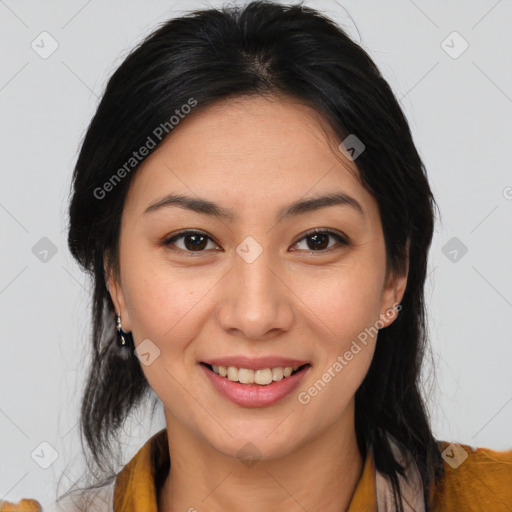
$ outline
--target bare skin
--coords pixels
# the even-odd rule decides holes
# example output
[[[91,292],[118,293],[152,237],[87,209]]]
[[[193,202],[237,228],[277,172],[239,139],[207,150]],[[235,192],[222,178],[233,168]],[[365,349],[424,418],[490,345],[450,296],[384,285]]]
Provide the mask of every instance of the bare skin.
[[[354,422],[354,396],[371,363],[378,335],[370,335],[357,353],[333,376],[333,366],[366,328],[388,326],[396,317],[394,306],[402,300],[408,275],[387,274],[384,239],[377,202],[357,179],[357,166],[338,150],[339,141],[315,111],[290,99],[254,97],[225,102],[192,112],[141,166],[132,182],[123,211],[120,244],[120,278],[109,276],[109,290],[126,331],[132,331],[136,346],[148,338],[161,352],[149,366],[141,365],[149,383],[164,405],[172,468],[158,497],[159,512],[227,511],[264,512],[270,510],[339,512],[347,509],[364,464],[357,446]],[[216,391],[204,374],[200,361],[231,355],[261,356],[276,355],[310,361],[311,368],[299,388],[274,405],[259,408],[238,406]],[[206,199],[233,211],[234,219],[220,219],[173,205],[143,213],[149,207],[170,193]],[[362,206],[362,214],[349,205],[335,205],[280,219],[276,212],[293,202],[333,192],[345,192]],[[235,251],[248,236],[255,238],[263,252],[250,264]],[[207,237],[199,250],[186,235],[167,247],[163,242],[184,229],[199,230]],[[313,228],[324,228],[344,236],[349,242],[343,245],[335,236],[323,234],[321,249],[304,233]],[[256,464],[248,466],[237,454],[249,442],[257,448]],[[313,396],[307,392],[331,368],[331,379]]]

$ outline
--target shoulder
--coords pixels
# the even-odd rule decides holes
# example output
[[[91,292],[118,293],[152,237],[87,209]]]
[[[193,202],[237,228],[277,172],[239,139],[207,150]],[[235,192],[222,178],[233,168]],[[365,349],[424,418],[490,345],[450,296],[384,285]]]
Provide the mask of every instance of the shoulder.
[[[42,512],[42,507],[40,503],[36,500],[32,499],[24,498],[15,503],[8,501],[0,500],[0,512]]]
[[[468,510],[491,510],[495,512],[512,510],[512,450],[502,451],[497,451],[486,448],[474,448],[468,445],[439,441],[438,445],[444,462],[444,475],[438,482],[434,490],[435,510]]]
[[[54,501],[47,506],[43,506],[40,502],[34,499],[23,498],[16,503],[0,499],[0,512],[100,512],[112,512],[114,483],[103,486],[98,489],[91,489],[80,492],[75,492],[62,500]]]

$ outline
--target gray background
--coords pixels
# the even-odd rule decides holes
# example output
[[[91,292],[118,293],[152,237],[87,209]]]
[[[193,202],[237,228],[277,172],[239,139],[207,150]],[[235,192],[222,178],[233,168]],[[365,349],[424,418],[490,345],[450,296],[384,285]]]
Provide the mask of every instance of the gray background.
[[[66,245],[68,187],[80,142],[108,78],[131,48],[158,23],[183,11],[222,2],[108,1],[0,1],[0,126],[1,184],[0,193],[1,263],[0,270],[1,352],[0,445],[0,499],[38,498],[45,506],[53,497],[57,481],[67,465],[62,482],[65,489],[82,470],[77,424],[79,399],[86,363],[90,297],[88,280],[71,258]],[[424,376],[434,385],[428,393],[435,435],[440,439],[499,449],[511,448],[512,404],[512,263],[512,125],[512,1],[399,1],[307,1],[338,21],[370,53],[393,88],[407,116],[442,214],[430,255],[427,295],[435,372]],[[126,432],[126,462],[150,435],[164,427],[162,413],[151,423],[143,413]],[[45,60],[31,47],[33,41],[48,50],[51,42],[44,30],[59,44],[57,50]],[[39,466],[51,463],[52,448],[39,443],[49,443],[59,457],[46,470]],[[41,251],[50,244],[54,245],[43,262]]]

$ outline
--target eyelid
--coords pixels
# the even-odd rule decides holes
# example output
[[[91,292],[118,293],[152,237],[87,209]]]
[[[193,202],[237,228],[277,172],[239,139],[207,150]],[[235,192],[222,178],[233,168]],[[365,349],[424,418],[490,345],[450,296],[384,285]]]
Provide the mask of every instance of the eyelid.
[[[334,237],[338,239],[343,245],[348,245],[349,241],[348,237],[341,232],[330,228],[312,228],[301,235],[293,245],[295,245],[304,239],[315,234],[326,234]],[[323,251],[315,251],[318,252],[326,252],[325,250]],[[310,252],[315,252],[314,250]]]
[[[350,243],[348,237],[339,231],[327,228],[314,228],[302,234],[292,246],[293,247],[305,240],[316,234],[322,234],[337,240],[335,244],[326,248],[317,250],[311,249],[292,249],[291,252],[296,252],[300,254],[316,257],[320,257],[329,255],[349,245]]]
[[[219,245],[209,234],[201,230],[195,229],[185,229],[180,231],[169,236],[164,237],[162,244],[165,246],[170,246],[175,241],[180,238],[184,238],[187,235],[201,235],[207,238],[213,242],[217,245]],[[193,254],[198,254],[206,251],[187,251],[180,249],[175,249],[176,252],[179,252]]]

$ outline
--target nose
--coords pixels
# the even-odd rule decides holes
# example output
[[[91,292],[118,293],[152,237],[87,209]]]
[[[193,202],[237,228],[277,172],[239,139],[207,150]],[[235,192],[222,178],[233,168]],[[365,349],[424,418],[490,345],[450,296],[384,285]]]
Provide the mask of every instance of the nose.
[[[217,310],[217,320],[221,328],[230,334],[252,340],[265,340],[276,336],[290,329],[293,322],[293,294],[290,289],[290,275],[286,275],[286,270],[271,258],[271,250],[263,250],[254,260],[236,254],[233,266],[224,281]]]

